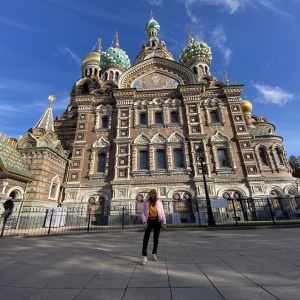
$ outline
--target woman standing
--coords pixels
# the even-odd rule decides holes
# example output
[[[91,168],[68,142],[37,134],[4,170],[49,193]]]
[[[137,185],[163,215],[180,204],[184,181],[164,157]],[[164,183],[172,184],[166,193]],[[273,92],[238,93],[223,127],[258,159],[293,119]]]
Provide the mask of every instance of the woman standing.
[[[154,230],[153,241],[152,259],[157,262],[157,251],[161,224],[163,224],[163,228],[166,228],[166,219],[164,211],[163,204],[161,200],[157,198],[157,193],[155,189],[151,189],[149,193],[149,197],[147,197],[145,202],[143,203],[142,208],[141,216],[143,224],[145,231],[144,235],[142,252],[141,265],[145,265],[147,261],[147,251],[148,243],[152,229]]]

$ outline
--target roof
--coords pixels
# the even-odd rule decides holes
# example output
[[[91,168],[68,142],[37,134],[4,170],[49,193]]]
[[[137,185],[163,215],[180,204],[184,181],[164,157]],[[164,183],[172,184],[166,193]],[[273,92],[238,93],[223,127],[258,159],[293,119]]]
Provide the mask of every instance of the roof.
[[[30,172],[22,156],[15,147],[1,140],[0,141],[0,166],[7,175],[15,178],[20,179],[23,181],[31,181],[34,177]]]

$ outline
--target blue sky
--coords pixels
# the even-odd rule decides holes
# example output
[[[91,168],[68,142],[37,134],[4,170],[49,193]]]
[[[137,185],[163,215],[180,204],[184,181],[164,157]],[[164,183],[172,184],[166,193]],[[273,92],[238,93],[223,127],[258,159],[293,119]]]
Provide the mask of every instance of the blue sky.
[[[300,155],[299,120],[300,102],[300,84],[299,79],[300,61],[298,52],[300,47],[300,0],[141,0],[129,1],[119,0],[111,1],[91,0],[87,1],[71,0],[14,0],[2,2],[0,14],[0,30],[1,34],[0,51],[0,132],[12,137],[18,137],[34,126],[49,104],[47,99],[50,94],[55,94],[57,99],[53,104],[54,117],[61,114],[68,104],[71,87],[81,76],[81,62],[84,55],[91,51],[95,45],[99,36],[102,40],[103,50],[111,46],[113,41],[115,32],[119,32],[120,47],[129,55],[132,64],[141,46],[147,38],[143,27],[149,18],[151,10],[161,27],[159,38],[166,42],[167,47],[178,62],[181,52],[188,40],[188,26],[192,27],[194,37],[207,43],[212,49],[213,59],[211,65],[211,74],[224,82],[223,71],[227,70],[230,83],[238,82],[245,85],[243,98],[251,101],[253,105],[253,115],[263,115],[276,126],[276,133],[284,138],[284,145],[288,155]]]

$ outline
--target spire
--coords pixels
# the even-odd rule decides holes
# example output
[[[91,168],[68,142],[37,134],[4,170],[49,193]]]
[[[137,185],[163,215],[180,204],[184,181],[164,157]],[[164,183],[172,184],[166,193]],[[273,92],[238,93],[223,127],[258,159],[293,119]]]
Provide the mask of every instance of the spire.
[[[119,42],[118,33],[116,30],[115,39],[115,48],[119,48]]]
[[[154,15],[152,10],[151,9],[150,16],[149,20],[153,20],[154,19]]]
[[[229,86],[229,83],[228,74],[226,69],[224,69],[223,75],[227,86],[228,84]]]
[[[189,41],[189,43],[193,43],[194,41],[193,37],[192,36],[192,30],[190,26],[188,29]]]
[[[50,95],[48,98],[49,102],[50,100],[50,104],[49,106],[37,123],[34,128],[42,128],[46,130],[47,131],[49,130],[54,131],[53,119],[52,106],[53,100],[54,102],[56,98],[54,95]]]
[[[101,53],[102,47],[102,45],[101,38],[98,38],[98,48],[97,52],[100,53]]]

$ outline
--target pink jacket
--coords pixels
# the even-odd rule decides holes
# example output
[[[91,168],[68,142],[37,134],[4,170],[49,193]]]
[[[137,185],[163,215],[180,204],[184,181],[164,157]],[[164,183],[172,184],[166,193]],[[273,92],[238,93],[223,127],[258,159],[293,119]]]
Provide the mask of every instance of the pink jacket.
[[[156,204],[157,211],[158,215],[158,218],[159,222],[162,222],[162,224],[166,224],[166,219],[165,215],[162,201],[159,199],[157,199]],[[142,206],[141,213],[142,222],[145,223],[147,222],[149,213],[149,210],[150,202],[148,197],[143,204]]]

